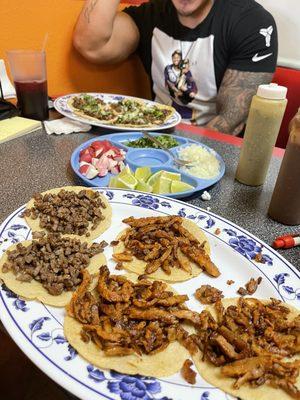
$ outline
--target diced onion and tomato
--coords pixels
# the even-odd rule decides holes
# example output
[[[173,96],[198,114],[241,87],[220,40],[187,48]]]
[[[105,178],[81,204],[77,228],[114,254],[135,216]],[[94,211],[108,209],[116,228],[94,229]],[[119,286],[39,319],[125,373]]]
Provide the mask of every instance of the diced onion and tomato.
[[[96,177],[96,176],[103,177],[110,173],[115,174],[119,174],[124,167],[125,166],[124,161],[126,154],[124,150],[117,147],[107,140],[101,141],[96,141],[91,144],[86,148],[80,151],[79,160],[80,167],[78,171],[88,179],[92,179]]]

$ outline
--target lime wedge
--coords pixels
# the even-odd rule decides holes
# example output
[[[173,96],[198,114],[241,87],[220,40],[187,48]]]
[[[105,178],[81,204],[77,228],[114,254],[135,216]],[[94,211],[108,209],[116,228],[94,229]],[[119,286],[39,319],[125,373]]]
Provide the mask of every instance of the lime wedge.
[[[134,175],[135,175],[136,179],[143,182],[147,182],[148,179],[151,175],[151,169],[148,167],[140,167],[138,168],[137,168]]]
[[[146,183],[142,181],[138,181],[138,183],[135,189],[141,191],[145,192],[152,193],[153,188],[151,187],[153,186],[151,186]]]
[[[113,176],[115,177],[111,177],[109,183],[108,187],[113,188],[118,187],[116,186],[117,184],[117,180],[118,180],[117,176]]]
[[[117,188],[134,189],[135,189],[136,186],[138,182],[134,176],[129,174],[121,176],[120,177],[120,173],[116,178],[117,178],[116,185]]]
[[[162,176],[169,179],[173,181],[181,181],[181,175],[180,173],[176,173],[167,171],[162,171]]]
[[[194,189],[194,187],[184,182],[180,181],[171,181],[171,193],[175,193],[187,191],[193,189]]]
[[[128,165],[126,165],[121,171],[118,175],[118,177],[121,177],[125,175],[133,175],[131,170],[130,169]]]
[[[148,184],[151,186],[154,186],[155,182],[159,179],[163,172],[164,171],[157,171],[157,172],[153,174],[148,178],[147,183]]]
[[[170,193],[171,190],[170,190],[172,182],[171,180],[162,176],[160,176],[155,182],[153,186],[153,193],[162,194]]]

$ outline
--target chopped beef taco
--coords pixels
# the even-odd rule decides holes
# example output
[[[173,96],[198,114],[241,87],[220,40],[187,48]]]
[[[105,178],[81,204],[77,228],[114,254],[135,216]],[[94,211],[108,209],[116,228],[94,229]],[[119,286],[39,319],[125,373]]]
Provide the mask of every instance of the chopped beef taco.
[[[43,231],[53,233],[59,233],[63,235],[74,235],[89,240],[93,240],[99,236],[110,227],[111,223],[112,210],[106,198],[101,194],[98,191],[79,186],[69,186],[65,187],[52,189],[36,195],[29,201],[24,212],[25,219],[32,231]]]
[[[221,274],[210,258],[210,247],[207,239],[204,233],[196,224],[189,220],[176,216],[165,216],[162,217],[135,218],[131,217],[124,220],[130,227],[118,235],[113,251],[113,259],[129,271],[140,275],[145,274],[152,278],[173,282],[187,280],[198,275],[203,271],[211,276],[216,277]]]
[[[136,100],[124,99],[118,103],[120,110],[117,114],[117,118],[114,122],[115,125],[127,127],[138,128],[154,128],[167,122],[167,121],[172,115],[175,111],[172,107],[165,105],[158,104],[152,105],[146,103],[141,100]]]
[[[111,125],[111,124],[122,127],[143,128],[154,128],[165,123],[175,112],[174,108],[166,105],[158,104],[150,104],[142,99],[132,98],[125,98],[115,102],[106,102],[94,96],[85,93],[84,95],[76,96],[68,100],[68,106],[74,113],[82,117],[86,118],[105,124]]]
[[[62,307],[69,303],[73,292],[80,284],[82,280],[82,271],[86,269],[89,273],[94,274],[98,272],[99,266],[105,263],[105,257],[102,253],[106,243],[104,242],[97,244],[84,241],[77,238],[67,237],[62,237],[57,234],[50,234],[46,236],[42,233],[38,233],[39,238],[31,240],[27,240],[11,246],[5,251],[0,260],[0,277],[8,288],[18,295],[31,300],[38,300],[46,304],[55,306]]]
[[[87,118],[91,120],[97,121],[99,123],[112,124],[116,120],[116,116],[114,110],[110,106],[110,105],[105,103],[100,99],[96,97],[89,95],[85,94],[80,96],[76,96],[69,99],[67,103],[69,108],[77,115],[86,119]]]

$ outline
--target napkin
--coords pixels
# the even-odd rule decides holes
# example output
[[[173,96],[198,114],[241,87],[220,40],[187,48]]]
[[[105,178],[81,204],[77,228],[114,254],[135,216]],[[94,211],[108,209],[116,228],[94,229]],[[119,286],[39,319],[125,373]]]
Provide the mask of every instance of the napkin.
[[[5,99],[10,98],[14,98],[16,97],[16,93],[14,87],[10,81],[7,74],[5,64],[3,60],[1,58],[0,61],[0,77],[3,93],[3,95]]]
[[[74,121],[66,117],[65,117],[58,119],[49,121],[45,121],[44,124],[47,134],[57,134],[57,135],[74,133],[79,132],[86,132],[90,130],[91,129],[91,125],[81,123],[81,122]]]

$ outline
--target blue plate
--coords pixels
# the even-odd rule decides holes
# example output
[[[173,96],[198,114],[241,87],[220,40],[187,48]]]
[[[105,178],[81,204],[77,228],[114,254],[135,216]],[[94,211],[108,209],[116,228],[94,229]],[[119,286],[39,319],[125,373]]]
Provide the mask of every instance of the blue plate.
[[[225,172],[225,164],[221,156],[209,147],[196,141],[178,136],[172,135],[180,144],[170,150],[177,156],[177,153],[180,148],[185,147],[194,143],[206,149],[214,154],[218,160],[220,165],[219,174],[211,179],[204,179],[196,177],[179,169],[169,154],[163,150],[158,149],[140,148],[134,148],[126,146],[126,142],[135,140],[143,137],[142,133],[136,132],[127,132],[125,133],[117,133],[105,135],[90,139],[76,148],[72,154],[71,159],[71,165],[74,172],[87,186],[96,187],[103,187],[108,186],[111,177],[116,175],[109,173],[104,177],[99,177],[89,180],[79,172],[79,155],[80,151],[86,148],[92,143],[96,141],[108,140],[114,145],[126,151],[126,156],[125,163],[134,171],[141,166],[149,166],[152,173],[162,170],[179,173],[181,173],[182,181],[194,186],[194,189],[184,192],[164,194],[164,196],[175,198],[182,198],[190,196],[213,185],[221,179]],[[159,133],[150,133],[154,136],[162,135]]]

